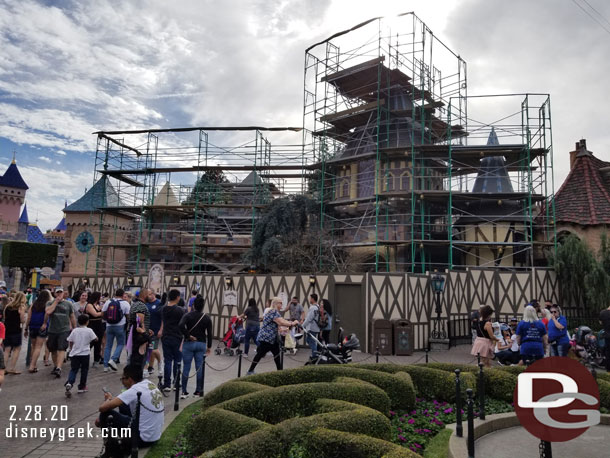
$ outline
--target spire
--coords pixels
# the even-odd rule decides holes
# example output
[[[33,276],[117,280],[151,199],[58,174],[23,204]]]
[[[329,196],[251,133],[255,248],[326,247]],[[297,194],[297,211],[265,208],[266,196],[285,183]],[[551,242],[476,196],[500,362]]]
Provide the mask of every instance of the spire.
[[[29,188],[23,179],[17,167],[15,160],[13,159],[12,163],[9,166],[5,173],[0,179],[0,185],[13,188],[27,190]]]
[[[13,149],[13,158],[11,164],[16,164],[16,153]]]
[[[18,221],[18,223],[22,223],[29,224],[29,218],[27,210],[27,204],[25,204],[22,213]]]
[[[492,127],[487,141],[487,146],[499,146],[500,144],[494,127]]]

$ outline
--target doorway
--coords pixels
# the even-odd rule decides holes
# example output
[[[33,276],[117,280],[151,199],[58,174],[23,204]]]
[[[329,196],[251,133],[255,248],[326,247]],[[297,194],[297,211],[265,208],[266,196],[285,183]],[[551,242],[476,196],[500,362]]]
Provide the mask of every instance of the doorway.
[[[361,350],[365,352],[366,335],[365,337],[366,315],[362,286],[362,284],[356,283],[336,283],[334,289],[334,305],[333,327],[331,341],[336,343],[338,334],[339,327],[343,327],[344,335],[355,333],[361,342]]]

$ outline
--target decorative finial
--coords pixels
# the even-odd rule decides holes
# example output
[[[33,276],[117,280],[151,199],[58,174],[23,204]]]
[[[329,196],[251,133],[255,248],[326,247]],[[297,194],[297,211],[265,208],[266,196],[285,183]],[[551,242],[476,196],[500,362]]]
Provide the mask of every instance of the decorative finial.
[[[14,149],[13,151],[13,155],[12,164],[16,164],[16,153]]]

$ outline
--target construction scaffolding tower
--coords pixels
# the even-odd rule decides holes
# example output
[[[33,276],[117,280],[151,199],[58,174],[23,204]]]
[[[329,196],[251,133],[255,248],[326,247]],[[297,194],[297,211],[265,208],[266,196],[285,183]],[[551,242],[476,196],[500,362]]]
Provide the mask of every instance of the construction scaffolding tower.
[[[356,270],[425,272],[434,269],[449,269],[479,266],[506,268],[529,268],[542,261],[542,248],[553,240],[554,207],[543,204],[553,195],[550,99],[548,94],[520,94],[481,96],[468,96],[466,62],[439,40],[415,14],[408,13],[392,18],[376,18],[339,33],[310,47],[305,54],[304,97],[303,166],[316,166],[321,223],[337,242],[351,253],[351,261]]]

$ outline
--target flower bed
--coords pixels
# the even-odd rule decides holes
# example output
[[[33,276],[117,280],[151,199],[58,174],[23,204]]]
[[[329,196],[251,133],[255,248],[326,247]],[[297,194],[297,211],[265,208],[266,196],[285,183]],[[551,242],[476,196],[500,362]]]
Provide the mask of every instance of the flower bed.
[[[440,402],[435,400],[429,401],[417,397],[415,409],[408,411],[390,411],[390,417],[392,428],[392,442],[406,447],[419,454],[423,454],[431,439],[444,429],[445,425],[456,422],[455,406],[444,401]],[[486,399],[486,415],[509,412],[514,410],[512,404],[502,401],[491,399]],[[479,416],[478,405],[474,410],[475,417]],[[463,416],[464,422],[467,417]],[[463,415],[466,410],[462,410]]]

